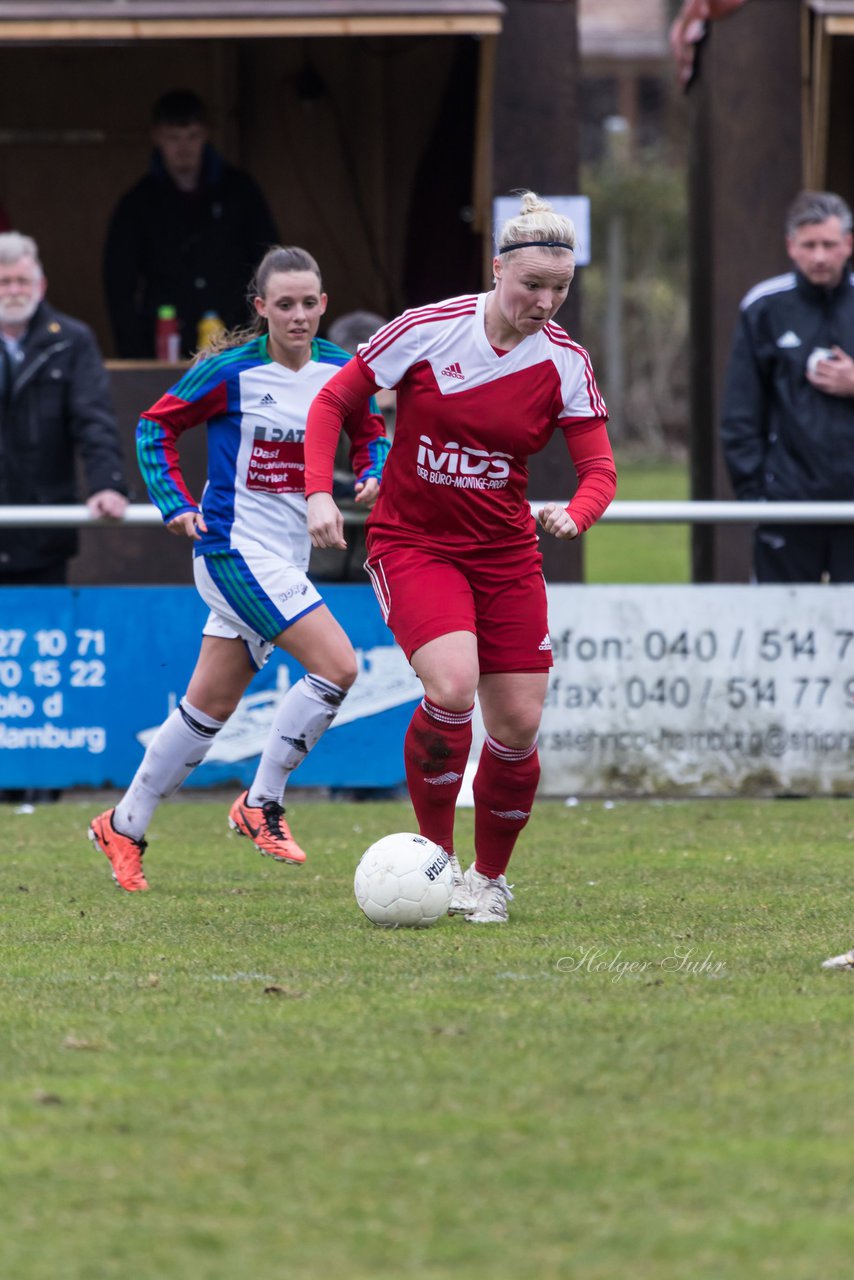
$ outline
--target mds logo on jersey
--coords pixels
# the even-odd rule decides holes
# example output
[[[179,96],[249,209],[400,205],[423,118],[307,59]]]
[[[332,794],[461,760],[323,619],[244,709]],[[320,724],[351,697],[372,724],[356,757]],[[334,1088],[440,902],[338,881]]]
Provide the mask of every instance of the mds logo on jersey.
[[[510,454],[476,449],[453,442],[440,446],[435,445],[429,436],[421,434],[417,455],[417,470],[420,477],[431,483],[447,485],[460,488],[497,489],[505,487],[510,471]]]

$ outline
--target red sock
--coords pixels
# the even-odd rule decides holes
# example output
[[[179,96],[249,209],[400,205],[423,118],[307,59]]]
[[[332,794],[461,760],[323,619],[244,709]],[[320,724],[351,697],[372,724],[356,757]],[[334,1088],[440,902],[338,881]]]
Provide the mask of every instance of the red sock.
[[[476,871],[494,880],[505,872],[518,836],[529,819],[540,775],[540,767],[536,741],[528,748],[514,750],[487,736],[474,780]]]
[[[450,711],[433,704],[425,697],[415,711],[405,737],[404,756],[408,789],[420,833],[450,852],[454,851],[453,838],[455,807],[471,747],[473,706],[466,711]]]

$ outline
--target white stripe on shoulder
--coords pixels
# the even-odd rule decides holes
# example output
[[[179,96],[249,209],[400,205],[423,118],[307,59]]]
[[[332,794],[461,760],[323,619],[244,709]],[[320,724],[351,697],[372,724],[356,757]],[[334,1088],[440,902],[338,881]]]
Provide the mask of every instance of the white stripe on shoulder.
[[[794,289],[796,285],[796,277],[794,271],[768,279],[759,283],[750,290],[743,298],[740,305],[742,311],[761,298]]]

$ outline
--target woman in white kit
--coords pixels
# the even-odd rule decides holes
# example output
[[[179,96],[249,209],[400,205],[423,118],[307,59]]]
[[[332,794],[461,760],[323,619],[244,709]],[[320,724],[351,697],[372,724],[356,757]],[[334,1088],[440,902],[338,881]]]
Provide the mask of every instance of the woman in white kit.
[[[358,670],[350,641],[307,576],[310,546],[306,522],[303,447],[306,415],[316,393],[349,359],[348,353],[316,336],[327,303],[317,262],[299,247],[274,247],[262,259],[248,291],[255,315],[251,327],[226,335],[212,353],[203,355],[140,420],[137,430],[137,458],[152,501],[159,507],[169,532],[193,540],[195,584],[211,611],[204,628],[200,653],[184,697],[151,742],[124,798],[90,823],[89,837],[111,862],[114,880],[128,892],[148,889],[142,865],[148,823],[159,802],[174,793],[204,757],[252,679],[277,645],[305,667],[305,675],[288,690],[277,710],[253,783],[232,805],[228,823],[268,857],[299,864],[306,858],[285,822],[283,800],[288,778],[334,720]],[[354,411],[347,423],[357,503],[372,507],[388,446],[382,418],[370,404]],[[207,423],[208,475],[201,505],[192,498],[181,475],[176,440],[184,430]]]

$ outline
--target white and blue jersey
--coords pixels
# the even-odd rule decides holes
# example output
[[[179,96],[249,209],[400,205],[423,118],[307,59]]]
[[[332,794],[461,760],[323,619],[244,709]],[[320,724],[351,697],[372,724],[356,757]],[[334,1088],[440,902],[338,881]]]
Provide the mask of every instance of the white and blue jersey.
[[[201,510],[207,529],[193,549],[196,557],[205,557],[204,582],[211,580],[234,612],[257,635],[270,641],[301,614],[292,611],[299,602],[291,592],[286,602],[269,593],[264,577],[275,562],[305,572],[310,554],[304,486],[304,439],[307,410],[318,391],[351,356],[322,338],[313,340],[310,360],[296,372],[269,358],[266,335],[247,343],[200,360],[140,419],[137,430],[137,455],[149,495],[167,523],[182,513]],[[354,473],[360,481],[379,476],[389,447],[382,418],[371,404],[356,411],[345,425],[351,442],[350,458]],[[185,429],[207,424],[208,473],[201,505],[192,498],[181,473],[177,443]],[[312,587],[310,607],[316,607],[320,599]]]

